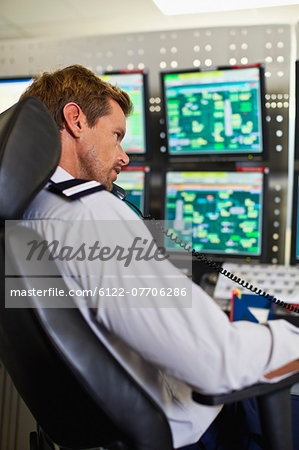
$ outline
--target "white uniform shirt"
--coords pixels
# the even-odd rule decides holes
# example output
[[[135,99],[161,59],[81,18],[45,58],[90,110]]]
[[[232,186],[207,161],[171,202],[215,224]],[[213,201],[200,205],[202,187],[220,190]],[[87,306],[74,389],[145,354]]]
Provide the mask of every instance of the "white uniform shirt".
[[[232,323],[216,304],[200,287],[184,278],[192,295],[192,306],[182,307],[186,299],[173,298],[171,307],[160,307],[155,296],[148,296],[143,307],[141,299],[128,294],[121,297],[88,299],[96,310],[96,317],[86,306],[86,299],[74,298],[83,315],[96,334],[112,351],[116,357],[163,409],[168,419],[176,448],[196,442],[205,431],[220,411],[222,407],[207,407],[193,402],[191,398],[192,386],[204,393],[219,393],[244,387],[264,380],[265,374],[299,357],[299,329],[282,320],[273,321],[263,325],[243,321]],[[136,236],[150,240],[151,236],[144,224],[128,206],[109,192],[103,191],[70,201],[44,189],[38,194],[25,213],[24,218],[38,220],[31,225],[49,241],[55,239],[64,240],[67,236],[46,223],[66,221],[90,221],[95,223],[95,232],[100,245],[114,247],[118,237],[107,226],[99,227],[99,221],[112,221],[118,225],[119,234],[132,242]],[[144,264],[133,259],[127,268],[122,262],[112,266],[115,276],[111,278],[111,265],[97,263],[97,272],[91,275],[88,261],[84,261],[80,267],[73,261],[60,268],[66,277],[65,282],[70,289],[93,289],[98,286],[106,289],[122,286],[129,274],[137,285],[152,288],[152,279],[159,280],[160,287],[171,289],[183,275],[167,260],[157,262],[153,260],[146,263],[147,277],[142,277]],[[73,178],[59,166],[52,178],[55,183]],[[83,276],[77,278],[69,275],[77,274],[78,270]]]

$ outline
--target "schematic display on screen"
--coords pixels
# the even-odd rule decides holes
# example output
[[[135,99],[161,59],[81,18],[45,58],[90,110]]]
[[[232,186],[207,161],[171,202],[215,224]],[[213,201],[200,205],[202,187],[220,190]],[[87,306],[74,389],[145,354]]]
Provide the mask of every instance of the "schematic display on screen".
[[[262,243],[263,185],[264,174],[259,172],[173,172],[166,173],[166,215],[167,227],[174,235],[188,243],[196,250],[206,253],[257,256],[261,255]],[[179,250],[178,246],[168,238],[166,244],[167,249]]]
[[[162,77],[163,81],[168,142],[168,151],[170,155],[184,155],[233,153],[263,153],[263,143],[261,93],[261,73],[259,67],[249,67],[247,68],[227,69],[203,72],[165,73]]]
[[[145,171],[126,170],[121,172],[118,176],[116,183],[124,189],[127,193],[126,199],[133,203],[139,210],[144,211],[144,198],[145,176]]]
[[[18,101],[20,96],[32,82],[34,80],[31,78],[13,78],[9,79],[0,79],[0,113],[1,113],[12,106]]]
[[[115,73],[111,74],[100,75],[100,78],[114,85],[116,85],[128,93],[133,104],[133,111],[128,118],[126,124],[126,135],[122,142],[122,146],[125,152],[129,153],[142,154],[146,153],[146,136],[145,113],[145,108],[144,75],[141,73]]]

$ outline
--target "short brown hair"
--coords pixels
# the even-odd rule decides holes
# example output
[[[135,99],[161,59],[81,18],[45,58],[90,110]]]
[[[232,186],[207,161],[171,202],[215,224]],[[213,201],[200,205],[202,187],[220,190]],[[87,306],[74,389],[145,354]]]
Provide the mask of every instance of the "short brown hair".
[[[110,113],[111,108],[108,101],[110,97],[120,105],[126,117],[129,115],[132,109],[132,103],[128,94],[117,86],[114,86],[102,80],[91,71],[80,65],[73,65],[54,72],[44,72],[41,76],[37,77],[31,85],[25,91],[20,98],[31,96],[37,97],[46,105],[57,124],[60,130],[64,128],[64,122],[63,109],[66,104],[70,102],[74,102],[79,105],[86,117],[89,127],[94,126],[99,118]]]

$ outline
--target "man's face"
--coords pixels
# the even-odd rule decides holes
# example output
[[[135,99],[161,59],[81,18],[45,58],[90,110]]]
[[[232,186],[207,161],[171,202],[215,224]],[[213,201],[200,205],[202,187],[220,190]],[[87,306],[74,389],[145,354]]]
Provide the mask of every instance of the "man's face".
[[[129,164],[129,158],[123,150],[121,146],[121,142],[125,134],[126,128],[126,121],[124,113],[118,103],[112,99],[109,99],[111,110],[110,114],[99,118],[95,126],[89,128],[86,122],[80,144],[80,148],[77,153],[79,165],[79,178],[95,180],[106,186],[108,190],[112,190],[112,184],[116,179],[123,166]]]

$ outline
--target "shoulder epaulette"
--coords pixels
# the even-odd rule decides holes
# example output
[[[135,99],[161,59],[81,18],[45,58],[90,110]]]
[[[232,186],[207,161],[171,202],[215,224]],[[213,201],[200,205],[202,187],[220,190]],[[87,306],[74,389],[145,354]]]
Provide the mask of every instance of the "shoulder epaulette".
[[[50,191],[68,198],[74,200],[82,197],[99,191],[106,190],[105,186],[102,185],[96,181],[87,180],[81,179],[72,179],[57,183],[56,183],[51,180],[49,183],[48,188]]]

